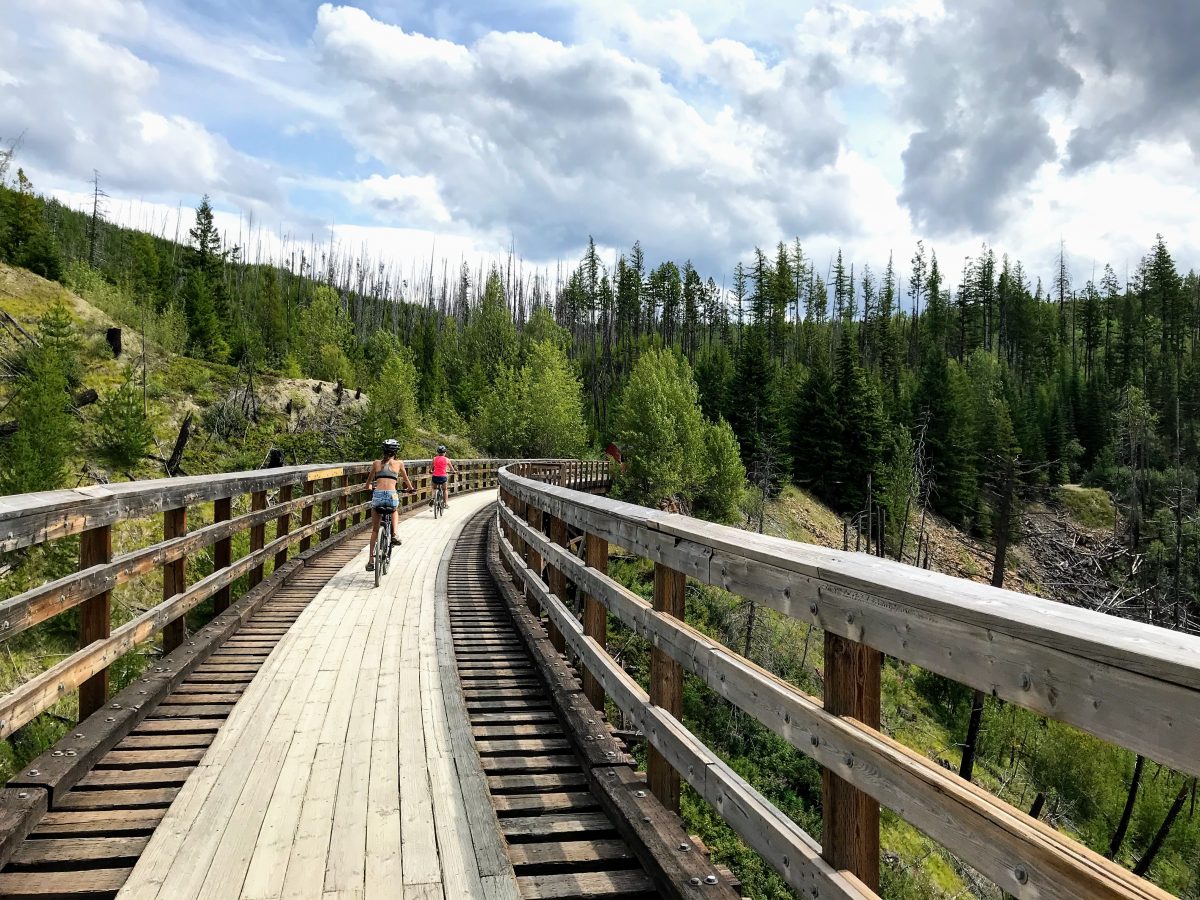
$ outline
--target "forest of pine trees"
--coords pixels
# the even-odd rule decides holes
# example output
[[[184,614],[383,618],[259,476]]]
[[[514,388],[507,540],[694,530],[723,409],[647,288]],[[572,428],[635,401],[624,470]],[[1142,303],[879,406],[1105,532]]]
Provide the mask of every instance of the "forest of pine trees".
[[[22,171],[8,187],[0,159],[0,259],[69,285],[164,357],[183,355],[252,380],[258,374],[332,382],[370,398],[348,428],[265,436],[286,443],[293,462],[369,456],[386,436],[422,451],[417,435],[454,435],[483,452],[505,455],[588,455],[614,442],[626,458],[616,489],[629,499],[729,521],[793,482],[844,516],[848,544],[918,565],[929,565],[929,521],[937,512],[997,551],[993,583],[1003,581],[1005,549],[1020,542],[1021,507],[1050,498],[1058,485],[1078,483],[1110,492],[1119,512],[1103,574],[1107,582],[1105,611],[1200,633],[1200,278],[1181,273],[1161,235],[1127,277],[1106,266],[1084,281],[1062,245],[1047,282],[986,245],[953,274],[923,242],[904,260],[812,259],[798,240],[754,251],[728,274],[701,274],[690,261],[653,261],[640,243],[605,260],[591,239],[578,265],[531,271],[514,257],[486,267],[439,260],[402,270],[392,262],[349,256],[332,246],[291,242],[273,259],[254,249],[256,237],[222,234],[207,197],[173,234],[151,235],[107,223],[100,203],[87,215],[40,197]],[[70,402],[81,388],[85,339],[61,302],[40,317],[34,340],[6,356],[5,414],[0,422],[0,493],[40,490],[68,483],[75,454],[93,454],[114,478],[133,477],[153,443],[153,404],[135,366],[82,418]],[[1138,792],[1139,760],[1131,786],[1123,769],[1103,783],[1113,795],[1097,799],[1063,774],[1055,791],[1088,806],[1088,843],[1142,854],[1163,813],[1143,799],[1130,837],[1098,810],[1118,809]],[[700,731],[746,760],[763,753],[768,734],[719,725],[724,708],[705,709]],[[988,710],[980,755],[992,759],[1034,719]],[[1075,772],[1054,748],[1077,748],[1081,737],[1053,727],[1043,740],[1042,770]],[[936,706],[949,684],[926,678],[917,687]],[[209,411],[199,425],[222,437],[228,427]],[[956,730],[963,699],[943,704]],[[793,801],[808,781],[783,786]],[[724,600],[703,594],[701,602],[716,610]],[[985,712],[978,696],[966,709]]]
[[[1002,499],[1010,511],[1055,485],[1078,482],[1111,490],[1121,511],[1119,535],[1128,552],[1129,603],[1119,612],[1195,631],[1200,573],[1200,282],[1194,272],[1181,275],[1161,235],[1124,281],[1108,265],[1086,281],[1074,272],[1064,245],[1048,287],[1020,263],[985,246],[951,278],[932,249],[919,242],[907,263],[834,259],[822,267],[795,240],[736,263],[728,290],[686,261],[651,264],[641,244],[606,262],[592,241],[574,270],[528,271],[514,258],[486,269],[442,262],[404,273],[389,263],[346,257],[330,247],[289,245],[285,260],[249,260],[239,243],[218,232],[206,197],[180,241],[123,229],[40,198],[21,172],[0,194],[0,258],[79,284],[100,278],[130,298],[127,319],[169,350],[248,368],[383,390],[401,374],[413,398],[398,419],[364,424],[362,439],[338,451],[366,453],[379,430],[425,419],[497,453],[581,452],[585,447],[635,442],[621,404],[631,377],[647,355],[667,351],[681,361],[685,390],[709,427],[733,435],[752,482],[772,492],[791,479],[849,517],[871,521],[877,550],[922,564],[921,512],[936,511],[985,539],[1009,538],[1015,517],[994,514]],[[636,489],[643,500],[709,501],[683,486],[694,476],[677,470],[655,497],[649,483]],[[671,454],[673,445],[637,452]]]

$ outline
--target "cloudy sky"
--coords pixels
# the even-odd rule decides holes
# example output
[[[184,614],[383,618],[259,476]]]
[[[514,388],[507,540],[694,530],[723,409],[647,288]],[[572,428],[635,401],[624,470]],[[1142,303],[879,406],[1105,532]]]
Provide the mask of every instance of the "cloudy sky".
[[[1106,261],[1123,274],[1162,231],[1182,267],[1200,266],[1200,4],[1193,0],[863,0],[824,3],[799,0],[463,0],[362,0],[351,7],[290,0],[5,0],[0,3],[0,138],[22,137],[18,158],[39,189],[74,199],[98,168],[113,217],[172,232],[177,211],[209,192],[230,230],[248,221],[272,234],[310,235],[397,256],[490,256],[510,247],[535,264],[575,258],[590,233],[603,248],[623,248],[640,238],[652,259],[690,259],[718,280],[754,247],[798,236],[822,266],[837,246],[880,269],[891,250],[905,262],[921,237],[952,272],[985,242],[1046,274],[1062,238],[1079,283]]]

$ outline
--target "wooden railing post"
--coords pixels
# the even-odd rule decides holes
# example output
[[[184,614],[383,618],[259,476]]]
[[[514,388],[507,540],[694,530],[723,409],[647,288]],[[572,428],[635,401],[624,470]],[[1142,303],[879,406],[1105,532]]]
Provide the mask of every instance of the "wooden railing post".
[[[276,539],[285,535],[290,532],[290,513],[284,513],[276,519]],[[278,492],[277,501],[280,506],[291,502],[293,496],[293,486],[289,484],[281,487]],[[274,555],[274,570],[277,570],[286,563],[288,550],[286,546]]]
[[[554,566],[548,566],[549,581],[548,586],[553,594],[570,607],[571,600],[567,587],[566,573]],[[565,520],[549,515],[550,540],[563,547],[567,548],[567,526]],[[548,636],[552,645],[557,652],[563,653],[566,647],[564,638],[559,630],[552,622],[548,620],[547,627]]]
[[[332,499],[325,499],[321,505],[321,517],[326,518],[332,514],[333,508],[333,503]],[[333,478],[326,478],[321,480],[321,491],[326,492],[332,489]],[[331,527],[327,525],[320,530],[320,538],[322,542],[328,540],[331,534]]]
[[[601,602],[589,594],[585,594],[582,624],[585,636],[593,639],[603,648],[607,646],[607,610]],[[587,532],[585,536],[585,561],[588,566],[603,573],[608,573],[608,542]],[[605,696],[602,685],[586,667],[583,673],[583,688],[585,696],[597,711],[603,712]]]
[[[185,590],[186,586],[186,557],[166,564],[163,568],[163,583],[162,596],[164,601]],[[185,638],[186,625],[184,616],[180,616],[164,626],[162,633],[162,649],[164,655],[181,646]],[[186,507],[164,510],[164,540],[185,536],[187,532]]]
[[[874,891],[879,890],[880,818],[879,803],[825,768],[822,772],[823,816],[822,857],[835,868],[848,870]],[[875,649],[826,631],[824,642],[824,705],[827,712],[856,719],[871,728],[880,728],[880,705],[881,653]]]
[[[265,535],[266,527],[265,522],[260,524],[252,526],[250,530],[250,553],[261,550],[265,545]],[[264,511],[267,507],[267,496],[265,491],[254,491],[251,496],[251,512]],[[249,586],[254,587],[263,581],[264,567],[261,562],[250,570],[249,577]]]
[[[213,551],[214,571],[228,567],[232,561],[232,537],[225,537],[215,542]],[[228,521],[231,517],[232,511],[232,498],[227,497],[214,500],[214,522]],[[219,589],[213,596],[214,613],[219,614],[230,606],[230,585]]]
[[[80,606],[80,646],[84,647],[94,641],[110,636],[110,592],[106,591],[83,602]],[[106,525],[84,531],[80,540],[80,569],[111,562],[112,554],[111,527]],[[79,717],[81,721],[103,706],[107,701],[108,671],[106,667],[79,685]]]
[[[526,563],[539,578],[543,576],[543,561],[533,544],[524,544]],[[531,504],[526,504],[526,511],[528,524],[537,531],[541,532],[543,528],[543,514],[541,509]],[[532,591],[526,593],[526,601],[531,611],[537,614],[539,610],[539,605]]]
[[[348,495],[344,492],[338,499],[337,507],[339,512],[345,512],[348,508]],[[343,474],[340,480],[340,486],[344,489],[349,488],[350,480],[348,475]],[[337,530],[340,533],[348,527],[349,523],[347,519],[343,519],[338,523]]]
[[[311,503],[305,506],[301,512],[301,527],[311,525],[313,518],[313,506]],[[307,479],[304,485],[303,492],[306,497],[310,497],[314,494],[315,488],[315,482]],[[299,544],[299,552],[302,553],[310,549],[311,543],[311,536],[307,536],[302,538]]]
[[[677,718],[682,715],[682,667],[662,650],[652,647],[649,698],[651,702]],[[656,562],[654,572],[653,608],[658,611],[683,620],[686,580],[685,574]],[[653,747],[647,747],[647,773],[649,786],[652,792],[667,809],[678,812],[680,791],[679,775]]]

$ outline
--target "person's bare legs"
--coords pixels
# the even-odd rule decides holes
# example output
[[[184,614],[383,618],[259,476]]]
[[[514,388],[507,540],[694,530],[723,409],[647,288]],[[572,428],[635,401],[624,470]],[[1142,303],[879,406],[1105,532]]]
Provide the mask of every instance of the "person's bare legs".
[[[380,524],[380,515],[377,509],[372,509],[372,523],[371,538],[369,546],[369,553],[367,563],[368,572],[372,569],[374,564],[374,557]]]
[[[392,520],[392,540],[395,545],[400,545],[401,541],[398,535],[399,523],[399,508],[398,506],[391,512]]]

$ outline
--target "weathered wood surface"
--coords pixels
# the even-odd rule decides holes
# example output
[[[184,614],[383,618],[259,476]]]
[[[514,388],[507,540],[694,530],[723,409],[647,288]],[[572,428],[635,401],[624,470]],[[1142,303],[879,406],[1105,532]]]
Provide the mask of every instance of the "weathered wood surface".
[[[460,788],[454,733],[437,631],[436,582],[442,547],[453,531],[492,498],[485,493],[458,498],[437,523],[425,509],[400,524],[403,541],[379,590],[364,570],[365,550],[312,601],[248,688],[159,826],[120,896],[124,898],[275,897],[332,896],[379,897],[411,896],[448,897],[502,896],[496,871],[483,872],[473,850],[472,805]]]
[[[739,530],[532,481],[501,470],[501,486],[520,504],[531,504],[581,530],[709,584],[719,586],[798,619],[1069,724],[1191,775],[1200,771],[1200,638],[923,570],[864,554],[844,553]]]
[[[675,718],[650,702],[648,694],[592,640],[584,635],[574,615],[522,561],[507,541],[500,541],[500,550],[527,590],[535,593],[547,615],[556,623],[566,643],[603,686],[606,693],[646,735],[648,741],[697,792],[716,807],[728,824],[775,868],[794,889],[823,897],[867,898],[875,895],[852,878],[831,868],[820,856],[820,847],[793,822],[772,805],[693,736]],[[542,548],[548,558],[552,552],[548,541]]]
[[[566,725],[565,732],[584,761],[590,793],[549,794],[561,798],[562,811],[586,812],[595,807],[605,811],[627,843],[610,840],[584,841],[544,846],[560,850],[528,857],[528,863],[540,865],[620,858],[631,851],[656,878],[660,895],[675,900],[699,900],[703,898],[735,898],[740,896],[700,853],[680,852],[680,846],[690,846],[691,839],[682,829],[680,820],[666,809],[649,790],[595,708],[563,674],[570,671],[550,643],[536,618],[528,612],[515,585],[510,581],[498,559],[499,532],[489,528],[488,565],[557,712]],[[538,794],[522,804],[508,797],[504,809],[511,811],[547,812],[556,808],[542,803],[545,794]],[[517,865],[527,845],[511,845],[509,851]],[[506,726],[510,731],[543,726]],[[489,725],[475,728],[477,735]]]
[[[70,575],[31,589],[0,603],[0,638],[8,638],[72,607],[101,591],[111,589],[158,568],[162,568],[209,546],[214,546],[214,568],[220,568],[230,563],[230,538],[234,534],[265,522],[284,513],[290,514],[300,509],[307,509],[324,498],[319,494],[230,518],[230,500],[226,498],[214,501],[214,523],[181,536],[117,556],[110,563],[90,566]],[[216,597],[218,605],[227,600],[220,591]]]
[[[975,867],[1015,897],[1168,897],[1164,892],[1036,820],[897,743],[856,719],[826,713],[821,702],[747,661],[673,617],[661,613],[604,574],[546,543],[540,547],[550,564],[561,563],[584,588],[602,601],[620,620],[703,679],[710,688],[751,715],[846,782],[881,802]],[[515,531],[529,541],[534,536],[508,511],[500,510]],[[608,675],[604,677],[606,691],[612,695]]]
[[[48,708],[64,693],[105,672],[110,664],[133,647],[150,639],[166,625],[196,606],[260,562],[280,549],[316,532],[327,520],[320,520],[272,541],[262,549],[243,558],[224,569],[216,571],[164,602],[129,621],[106,637],[93,639],[81,650],[0,698],[0,737],[4,737]],[[352,514],[348,512],[335,514],[331,519]]]
[[[283,485],[302,481],[312,473],[324,471],[320,467],[302,466],[224,474],[117,483],[109,485],[17,495],[0,499],[0,551],[7,551],[80,532],[120,520],[157,514],[169,509],[257,491],[273,490]],[[361,472],[369,468],[369,462],[343,466],[344,471]]]

